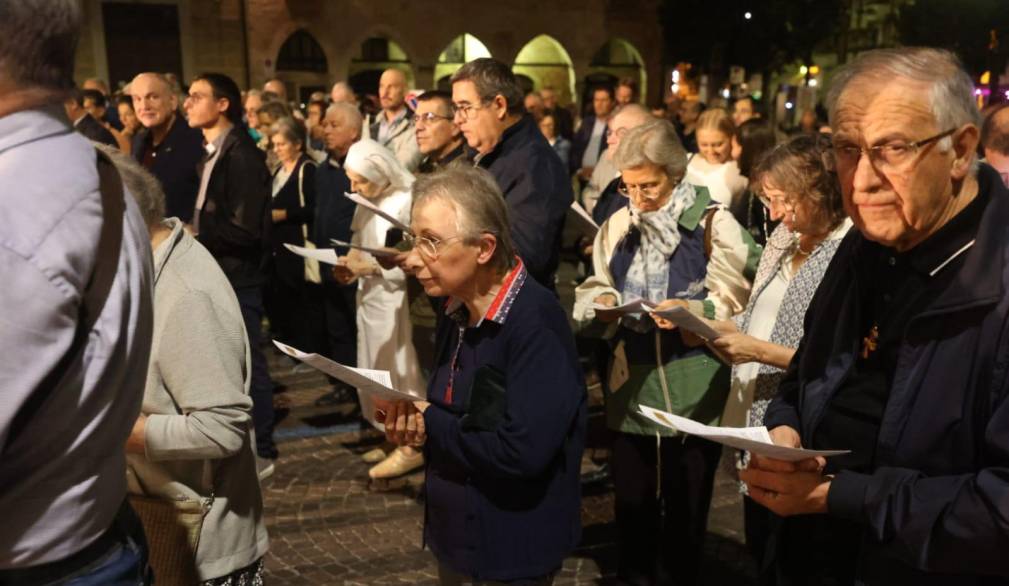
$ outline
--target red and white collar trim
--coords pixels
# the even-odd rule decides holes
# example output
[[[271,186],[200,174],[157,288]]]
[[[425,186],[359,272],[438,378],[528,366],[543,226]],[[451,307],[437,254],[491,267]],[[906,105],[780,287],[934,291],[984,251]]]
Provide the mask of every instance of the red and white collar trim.
[[[486,320],[500,324],[504,323],[518,293],[521,289],[528,275],[527,271],[521,259],[516,256],[516,264],[506,276],[499,291],[485,314],[477,325]],[[465,305],[458,298],[451,298],[446,305],[445,314],[459,322],[464,324],[468,321],[465,312]]]

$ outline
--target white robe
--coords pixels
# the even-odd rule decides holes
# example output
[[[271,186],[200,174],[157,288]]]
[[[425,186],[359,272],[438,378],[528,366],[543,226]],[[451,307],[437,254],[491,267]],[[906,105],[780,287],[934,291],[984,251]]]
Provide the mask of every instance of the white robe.
[[[393,388],[416,395],[420,399],[426,398],[426,389],[413,343],[405,272],[398,268],[381,271],[381,276],[370,276],[359,279],[357,295],[357,354],[359,367],[390,372]],[[353,222],[353,243],[369,247],[385,247],[386,235],[393,224],[358,205]],[[411,195],[409,191],[393,191],[373,201],[378,207],[408,225],[410,219]],[[374,404],[367,393],[359,393],[362,415],[378,429],[384,428],[374,420]]]

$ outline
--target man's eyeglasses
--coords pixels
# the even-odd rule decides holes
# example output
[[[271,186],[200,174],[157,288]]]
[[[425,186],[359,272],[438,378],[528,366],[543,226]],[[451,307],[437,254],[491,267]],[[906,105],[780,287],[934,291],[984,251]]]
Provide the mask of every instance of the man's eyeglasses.
[[[450,121],[453,120],[453,116],[446,116],[437,114],[433,112],[428,112],[421,114],[417,114],[412,117],[415,126],[423,124],[425,125],[430,124],[438,120],[446,120]]]
[[[466,103],[461,103],[453,104],[453,120],[460,117],[464,120],[468,121],[474,119],[476,115],[476,112],[484,108],[484,102],[477,105]]]
[[[662,195],[660,192],[661,182],[633,185],[628,185],[621,181],[617,188],[617,192],[621,195],[629,198],[636,195],[648,199],[656,199]]]
[[[921,149],[955,133],[958,128],[954,128],[928,138],[913,142],[893,141],[888,143],[867,148],[863,148],[852,144],[835,144],[833,148],[836,165],[843,169],[853,169],[857,166],[863,154],[867,155],[872,166],[880,171],[888,171],[901,169],[910,162]]]
[[[454,240],[458,240],[464,237],[457,235],[441,239],[437,239],[424,236],[417,236],[408,232],[404,236],[404,240],[424,256],[432,260],[437,260],[441,253],[444,245]]]

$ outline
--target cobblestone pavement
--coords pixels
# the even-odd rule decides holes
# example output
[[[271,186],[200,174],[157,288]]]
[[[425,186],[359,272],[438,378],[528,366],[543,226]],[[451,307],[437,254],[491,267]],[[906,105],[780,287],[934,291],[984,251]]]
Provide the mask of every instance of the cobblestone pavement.
[[[436,567],[430,552],[420,549],[423,508],[418,497],[424,474],[417,473],[376,486],[370,485],[361,454],[381,444],[382,436],[373,430],[361,430],[356,421],[346,416],[347,407],[315,408],[314,401],[329,389],[324,378],[312,372],[292,373],[290,364],[280,362],[278,355],[270,355],[275,380],[289,389],[276,397],[277,407],[288,414],[278,426],[277,437],[281,454],[273,477],[264,482],[263,489],[271,548],[267,560],[268,585],[329,585],[436,584]],[[583,497],[583,543],[565,562],[556,584],[612,584],[615,570],[615,529],[612,522],[612,487],[603,485],[586,488]],[[741,503],[729,478],[719,476],[711,509],[702,584],[752,584],[753,567],[742,545]]]
[[[436,566],[431,552],[421,549],[423,509],[419,496],[424,474],[420,472],[374,486],[370,484],[361,454],[382,444],[382,436],[372,429],[362,430],[347,406],[315,407],[315,401],[330,389],[324,377],[304,366],[296,368],[271,347],[267,351],[274,380],[288,389],[275,397],[280,421],[275,435],[280,452],[275,474],[263,484],[266,520],[271,540],[267,563],[267,585],[349,585],[436,584]],[[701,584],[744,586],[754,583],[754,566],[743,545],[742,505],[734,483],[720,472],[711,506]],[[585,488],[582,503],[583,541],[568,559],[554,584],[615,584],[616,560],[612,486],[603,484]],[[558,279],[559,296],[567,308],[573,304],[574,264],[562,263]],[[601,413],[590,419],[589,447],[598,441]]]

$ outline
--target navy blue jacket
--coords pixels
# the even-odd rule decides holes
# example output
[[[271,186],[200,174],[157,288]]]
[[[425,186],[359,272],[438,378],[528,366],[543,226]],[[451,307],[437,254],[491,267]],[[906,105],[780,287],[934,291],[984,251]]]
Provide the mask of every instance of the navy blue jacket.
[[[428,437],[425,452],[427,466],[425,540],[439,561],[476,580],[504,581],[541,576],[558,569],[580,538],[580,465],[586,426],[586,391],[567,315],[553,294],[530,278],[519,284],[517,278],[498,298],[479,325],[465,330],[454,377],[452,403],[445,404],[446,390],[459,337],[459,326],[453,318],[441,316],[437,332],[436,364],[428,388],[429,406],[424,415]]]
[[[899,359],[879,433],[874,471],[865,474],[842,470],[833,480],[828,496],[828,514],[861,524],[864,529],[857,571],[862,584],[956,585],[1009,584],[1009,401],[1009,249],[1009,194],[992,168],[982,165],[978,178],[981,191],[991,194],[973,246],[967,250],[957,277],[932,305],[911,319],[904,334]],[[864,332],[857,331],[859,304],[859,251],[869,242],[853,229],[841,244],[806,314],[804,337],[776,397],[769,406],[765,420],[767,428],[788,424],[800,432],[804,445],[810,445],[828,404],[855,362]]]
[[[331,238],[349,242],[352,234],[351,225],[357,205],[343,195],[350,190],[350,181],[340,163],[329,157],[319,166],[315,173],[315,216],[311,238],[318,248],[333,248]],[[321,272],[323,280],[335,282],[329,267],[324,267]],[[348,286],[356,289],[356,283]]]
[[[176,114],[175,119],[161,143],[155,148],[153,161],[148,170],[161,182],[165,193],[166,217],[179,217],[183,222],[190,223],[193,217],[200,181],[197,169],[206,152],[203,147],[203,135],[199,129],[191,128],[180,114]],[[151,130],[144,128],[134,137],[132,145],[132,157],[143,165],[144,152],[152,140]]]
[[[540,132],[536,124],[530,116],[523,116],[521,120],[506,130],[495,150],[479,159],[478,165],[488,170],[495,178],[508,205],[514,243],[530,274],[540,283],[552,289],[554,277],[558,264],[563,226],[567,211],[574,199],[570,178],[559,157]]]

